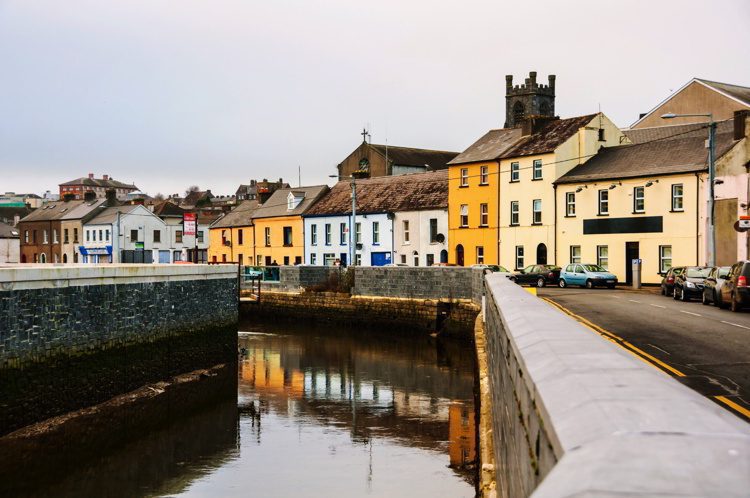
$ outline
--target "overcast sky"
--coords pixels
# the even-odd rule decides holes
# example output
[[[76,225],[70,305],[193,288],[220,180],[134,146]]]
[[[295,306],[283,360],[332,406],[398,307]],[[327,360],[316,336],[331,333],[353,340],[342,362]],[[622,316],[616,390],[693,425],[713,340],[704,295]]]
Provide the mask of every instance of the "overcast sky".
[[[513,74],[518,82],[534,69],[544,83],[548,74],[557,74],[556,112],[564,118],[602,110],[624,128],[694,76],[750,86],[750,0],[556,1],[327,0],[0,0],[0,191],[57,191],[57,183],[92,173],[134,183],[148,194],[183,192],[191,183],[227,195],[251,178],[282,178],[296,185],[299,165],[303,184],[332,183],[335,166],[361,142],[361,127],[368,126],[375,143],[462,151],[487,130],[503,126],[505,74]]]

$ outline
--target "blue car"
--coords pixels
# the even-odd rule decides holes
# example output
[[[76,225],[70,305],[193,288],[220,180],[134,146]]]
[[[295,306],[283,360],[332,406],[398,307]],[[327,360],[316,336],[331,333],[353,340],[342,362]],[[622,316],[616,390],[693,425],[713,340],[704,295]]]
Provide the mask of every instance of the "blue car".
[[[617,277],[611,273],[599,266],[594,264],[569,264],[561,271],[558,284],[562,288],[572,285],[579,285],[590,289],[596,286],[605,286],[609,288],[614,288],[617,283]]]

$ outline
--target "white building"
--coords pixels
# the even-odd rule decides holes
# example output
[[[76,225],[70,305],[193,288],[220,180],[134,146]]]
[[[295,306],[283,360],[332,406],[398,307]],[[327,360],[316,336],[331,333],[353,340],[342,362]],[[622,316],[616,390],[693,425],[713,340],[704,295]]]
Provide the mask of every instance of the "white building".
[[[447,221],[447,170],[426,173],[380,177],[356,181],[357,207],[355,230],[356,265],[377,266],[392,264],[423,265],[436,263],[447,259]],[[350,259],[349,230],[351,222],[351,181],[341,181],[303,216],[305,237],[304,246],[306,265],[331,265],[338,261],[346,265]]]
[[[5,223],[0,222],[0,264],[7,263],[20,263],[20,236],[17,228]]]

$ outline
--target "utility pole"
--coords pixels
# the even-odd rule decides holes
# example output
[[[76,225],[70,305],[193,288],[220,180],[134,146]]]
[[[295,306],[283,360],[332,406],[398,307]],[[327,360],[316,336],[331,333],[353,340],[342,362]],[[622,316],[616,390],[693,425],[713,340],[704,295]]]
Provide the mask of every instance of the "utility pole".
[[[356,266],[356,183],[356,179],[354,175],[351,176],[352,198],[352,218],[350,226],[349,242],[350,248],[350,260],[349,264],[352,266]]]

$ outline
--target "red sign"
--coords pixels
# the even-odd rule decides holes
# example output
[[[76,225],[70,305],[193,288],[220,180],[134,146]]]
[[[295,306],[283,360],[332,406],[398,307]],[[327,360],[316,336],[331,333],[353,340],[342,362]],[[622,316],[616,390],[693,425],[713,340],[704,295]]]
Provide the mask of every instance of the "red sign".
[[[189,236],[196,236],[196,213],[184,213],[183,218],[183,235]]]

